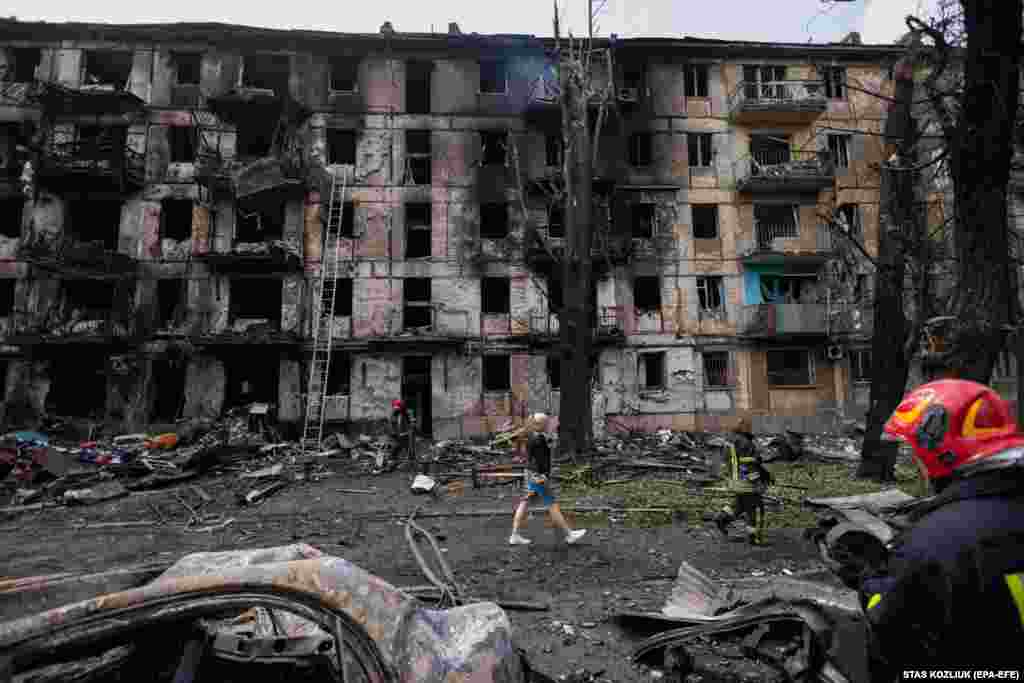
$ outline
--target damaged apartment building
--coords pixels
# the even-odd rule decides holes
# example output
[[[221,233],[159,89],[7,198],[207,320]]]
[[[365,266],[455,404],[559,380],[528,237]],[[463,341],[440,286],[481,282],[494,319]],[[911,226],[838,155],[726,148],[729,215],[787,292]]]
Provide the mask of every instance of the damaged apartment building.
[[[558,253],[566,232],[563,211],[546,188],[556,186],[563,150],[550,38],[464,33],[453,23],[445,33],[401,33],[387,22],[375,35],[271,30],[212,24],[118,25],[1,22],[0,36],[0,371],[5,425],[45,414],[86,418],[133,427],[185,417],[211,417],[254,402],[270,403],[281,424],[301,425],[309,392],[322,396],[325,422],[358,424],[387,418],[394,398],[407,399],[423,432],[441,438],[483,434],[532,411],[558,412],[560,378]],[[855,35],[837,43],[801,45],[684,39],[597,40],[596,79],[612,79],[595,172],[595,418],[598,428],[711,428],[749,414],[758,428],[806,428],[864,408],[871,297],[860,252],[877,248],[880,137],[886,94],[898,48],[861,45]],[[309,371],[315,353],[326,359],[321,379]]]

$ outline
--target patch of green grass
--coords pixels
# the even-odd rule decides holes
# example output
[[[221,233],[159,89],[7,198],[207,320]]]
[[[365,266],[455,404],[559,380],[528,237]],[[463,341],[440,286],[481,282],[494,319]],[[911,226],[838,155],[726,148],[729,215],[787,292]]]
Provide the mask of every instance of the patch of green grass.
[[[815,524],[815,514],[801,504],[802,498],[836,497],[876,492],[894,486],[855,478],[856,464],[796,463],[774,463],[767,465],[776,481],[767,494],[785,501],[781,510],[767,510],[766,521],[767,528],[806,528]],[[575,505],[576,500],[584,497],[607,496],[623,500],[626,508],[666,508],[685,515],[688,524],[695,526],[703,523],[704,515],[715,513],[732,500],[731,493],[705,490],[688,485],[684,482],[674,483],[640,480],[608,485],[588,481],[580,468],[564,468],[561,501],[566,508]],[[899,464],[896,468],[896,487],[913,496],[926,496],[926,487],[914,464]],[[671,524],[673,513],[631,513],[626,515],[626,526],[650,527]],[[590,526],[607,525],[607,514],[575,514],[577,520]],[[797,486],[807,490],[791,488],[780,485]]]

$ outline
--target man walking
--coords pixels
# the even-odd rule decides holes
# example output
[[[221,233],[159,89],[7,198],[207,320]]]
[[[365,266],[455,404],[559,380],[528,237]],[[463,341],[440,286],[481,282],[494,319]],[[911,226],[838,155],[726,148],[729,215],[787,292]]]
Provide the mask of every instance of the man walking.
[[[527,429],[527,467],[524,473],[524,495],[514,512],[512,534],[509,539],[509,545],[526,545],[532,542],[519,533],[527,514],[530,499],[538,495],[548,507],[548,512],[553,523],[564,532],[567,543],[574,544],[586,534],[586,530],[572,530],[562,514],[553,493],[553,484],[550,479],[551,465],[551,454],[545,433],[547,429],[547,416],[541,412],[531,416]]]

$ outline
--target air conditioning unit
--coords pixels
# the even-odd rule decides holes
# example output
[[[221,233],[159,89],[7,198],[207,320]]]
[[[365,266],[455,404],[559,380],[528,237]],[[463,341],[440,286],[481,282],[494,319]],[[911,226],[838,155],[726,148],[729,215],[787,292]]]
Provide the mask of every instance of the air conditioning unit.
[[[842,347],[837,345],[831,345],[827,347],[826,354],[828,359],[833,361],[843,359],[844,351]]]
[[[639,93],[638,88],[619,88],[618,98],[620,101],[631,102],[637,102]]]

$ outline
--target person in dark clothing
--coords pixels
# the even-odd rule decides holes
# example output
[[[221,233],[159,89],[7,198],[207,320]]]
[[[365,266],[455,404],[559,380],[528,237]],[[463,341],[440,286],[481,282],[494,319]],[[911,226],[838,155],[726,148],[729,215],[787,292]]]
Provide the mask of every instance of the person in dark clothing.
[[[1008,405],[991,389],[975,382],[945,379],[925,384],[906,396],[884,427],[884,438],[908,442],[922,473],[938,495],[911,511],[911,526],[891,543],[885,570],[862,580],[861,597],[869,628],[869,656],[872,681],[900,681],[904,671],[935,669],[963,670],[998,669],[1019,671],[1024,657],[1017,648],[1024,640],[1024,435],[1019,431]]]
[[[728,534],[729,527],[738,519],[743,519],[747,538],[753,544],[763,543],[764,505],[763,497],[772,480],[769,472],[764,468],[755,443],[748,418],[741,418],[731,437],[731,449],[727,462],[729,470],[729,484],[735,491],[734,499],[731,505],[727,506],[715,516],[715,523],[721,533]]]
[[[567,543],[573,544],[586,534],[586,530],[572,530],[560,511],[560,507],[553,494],[553,487],[549,480],[551,469],[551,454],[545,433],[547,426],[547,416],[541,412],[531,416],[528,426],[527,451],[527,467],[524,473],[524,494],[514,513],[512,534],[509,539],[509,545],[526,545],[532,542],[519,534],[526,517],[530,499],[536,496],[540,496],[545,505],[549,506],[548,512],[553,523],[564,532]]]

